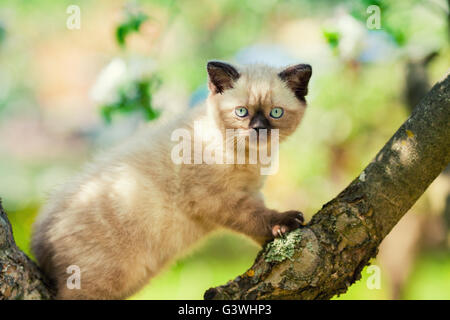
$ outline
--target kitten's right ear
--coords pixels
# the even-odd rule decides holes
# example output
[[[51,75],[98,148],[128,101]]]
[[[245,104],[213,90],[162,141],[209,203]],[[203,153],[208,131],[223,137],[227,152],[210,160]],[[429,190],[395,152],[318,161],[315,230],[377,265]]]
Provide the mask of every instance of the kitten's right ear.
[[[209,78],[208,82],[208,86],[210,90],[213,94],[221,93],[225,90],[233,87],[233,82],[239,79],[240,75],[236,68],[229,64],[217,61],[210,61],[207,65],[208,78]]]
[[[287,86],[291,89],[299,100],[304,102],[306,96],[308,92],[308,85],[310,78],[312,74],[312,69],[310,65],[306,64],[300,64],[289,67],[278,74],[281,79],[286,82]]]

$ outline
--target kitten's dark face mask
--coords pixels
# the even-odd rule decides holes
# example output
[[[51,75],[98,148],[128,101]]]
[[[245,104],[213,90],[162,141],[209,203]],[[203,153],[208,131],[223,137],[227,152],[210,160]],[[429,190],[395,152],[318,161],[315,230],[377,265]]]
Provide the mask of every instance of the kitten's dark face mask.
[[[258,133],[265,129],[270,135],[271,129],[278,129],[280,140],[293,133],[300,122],[306,107],[305,97],[307,93],[308,83],[311,76],[311,66],[303,64],[293,66],[280,71],[264,65],[257,65],[249,66],[238,69],[227,63],[213,61],[208,63],[207,68],[208,72],[210,95],[208,99],[208,104],[219,128],[224,129],[240,129],[244,132],[256,131]]]

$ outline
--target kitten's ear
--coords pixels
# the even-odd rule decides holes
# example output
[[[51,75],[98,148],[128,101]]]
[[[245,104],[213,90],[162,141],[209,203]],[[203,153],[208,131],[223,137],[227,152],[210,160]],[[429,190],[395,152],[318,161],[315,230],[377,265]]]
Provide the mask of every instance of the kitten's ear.
[[[240,76],[239,72],[232,65],[225,63],[217,61],[210,61],[207,65],[207,69],[209,81],[208,82],[208,86],[210,90],[213,94],[221,93],[225,90],[233,87],[233,82],[237,80]]]
[[[306,64],[300,64],[289,67],[278,74],[281,79],[286,82],[288,87],[293,91],[298,99],[302,101],[306,101],[304,97],[308,94],[308,85],[310,78],[312,74],[312,69],[310,65]]]

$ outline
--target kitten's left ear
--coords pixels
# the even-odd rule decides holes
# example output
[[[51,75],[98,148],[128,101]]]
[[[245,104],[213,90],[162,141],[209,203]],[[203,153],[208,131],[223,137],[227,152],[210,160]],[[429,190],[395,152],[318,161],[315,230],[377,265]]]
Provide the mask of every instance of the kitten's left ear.
[[[288,87],[293,91],[298,99],[304,102],[306,96],[308,92],[308,85],[310,78],[312,74],[312,69],[310,65],[306,64],[300,64],[289,67],[278,74],[281,79],[286,82]]]
[[[221,93],[225,90],[233,87],[233,82],[237,80],[240,76],[240,75],[236,68],[229,64],[217,61],[210,61],[207,65],[207,70],[209,78],[208,86],[212,93],[216,94],[217,93]]]

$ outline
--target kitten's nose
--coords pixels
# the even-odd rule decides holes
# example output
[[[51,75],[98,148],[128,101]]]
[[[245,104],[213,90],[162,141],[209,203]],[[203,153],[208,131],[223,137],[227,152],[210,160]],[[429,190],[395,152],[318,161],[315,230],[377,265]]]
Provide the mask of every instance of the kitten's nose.
[[[251,120],[249,124],[249,128],[256,129],[254,130],[259,131],[259,129],[268,129],[270,128],[270,124],[269,122],[263,114],[264,113],[258,112],[257,112]]]

